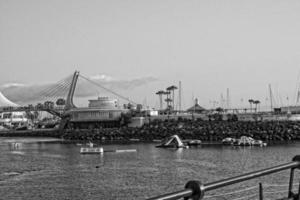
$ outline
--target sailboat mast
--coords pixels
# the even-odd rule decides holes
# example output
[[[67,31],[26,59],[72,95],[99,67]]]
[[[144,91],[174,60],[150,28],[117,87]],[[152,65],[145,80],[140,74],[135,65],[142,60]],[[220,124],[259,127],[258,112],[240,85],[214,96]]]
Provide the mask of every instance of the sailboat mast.
[[[269,84],[269,88],[270,102],[270,107],[272,112],[273,108],[273,101],[272,103],[273,97],[272,99],[273,96],[271,86],[271,84]]]

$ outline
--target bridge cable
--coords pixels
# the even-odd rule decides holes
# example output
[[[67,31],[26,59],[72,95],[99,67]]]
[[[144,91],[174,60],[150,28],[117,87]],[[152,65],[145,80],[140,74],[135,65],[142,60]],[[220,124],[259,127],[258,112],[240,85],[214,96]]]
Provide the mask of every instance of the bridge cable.
[[[50,92],[45,94],[45,97],[52,97],[52,96],[56,97],[67,96],[65,95],[61,95],[63,89],[63,91],[68,90],[67,88],[69,88],[70,84],[71,83],[64,83],[56,85],[54,89]]]
[[[138,103],[135,102],[131,100],[130,99],[123,96],[105,87],[98,83],[87,78],[82,75],[78,75],[87,81],[107,91],[115,95],[120,98],[128,101],[132,103],[137,105]]]
[[[40,92],[40,97],[41,95],[43,100],[44,99],[47,97],[51,97],[58,94],[59,90],[59,88],[66,88],[69,84],[70,86],[70,84],[67,79],[62,79],[64,80],[60,81],[57,83],[48,88],[47,88],[44,90]],[[58,95],[61,96],[63,95]]]
[[[51,95],[56,92],[57,88],[61,86],[60,85],[68,84],[68,83],[65,79],[61,81],[60,81],[57,83],[56,83],[50,87],[41,92],[41,96],[42,95],[46,97],[50,97],[48,96]]]
[[[58,85],[63,84],[59,82],[51,85],[47,88],[43,90],[36,94],[37,95],[39,95],[43,97],[48,97],[57,90]]]

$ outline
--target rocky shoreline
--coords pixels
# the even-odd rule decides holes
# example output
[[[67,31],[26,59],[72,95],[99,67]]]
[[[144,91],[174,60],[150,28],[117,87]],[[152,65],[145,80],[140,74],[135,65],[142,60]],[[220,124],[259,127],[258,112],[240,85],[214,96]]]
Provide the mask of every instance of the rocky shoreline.
[[[167,120],[163,121],[159,120],[155,120],[139,128],[131,128],[127,127],[115,128],[92,129],[78,130],[80,129],[66,130],[61,134],[58,129],[42,129],[18,131],[4,131],[0,132],[0,136],[5,137],[50,137],[61,138],[67,140],[76,141],[85,140],[105,142],[136,142],[140,141],[147,142],[158,141],[170,136],[176,134],[183,139],[196,139],[209,142],[218,142],[227,137],[238,138],[242,136],[249,136],[259,140],[268,141],[291,141],[300,140],[300,122],[292,121],[266,121],[262,122],[238,121],[208,121],[185,119],[180,119],[176,120]]]

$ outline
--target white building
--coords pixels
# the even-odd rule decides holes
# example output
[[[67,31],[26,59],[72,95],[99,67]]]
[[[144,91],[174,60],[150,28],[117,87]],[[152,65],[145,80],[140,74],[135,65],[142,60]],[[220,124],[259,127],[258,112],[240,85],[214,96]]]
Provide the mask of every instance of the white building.
[[[17,107],[19,106],[8,99],[0,92],[0,125],[13,126],[22,126],[28,123],[28,119],[25,112],[9,111],[3,111],[8,107]]]

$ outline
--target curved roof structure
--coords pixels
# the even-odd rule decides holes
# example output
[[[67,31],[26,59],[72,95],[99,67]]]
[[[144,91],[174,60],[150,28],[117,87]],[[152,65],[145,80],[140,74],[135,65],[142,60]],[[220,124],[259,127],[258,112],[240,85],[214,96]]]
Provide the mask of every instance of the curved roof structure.
[[[187,108],[187,112],[193,112],[200,113],[206,110],[206,109],[200,106],[198,102],[198,101],[197,97],[195,100],[195,104],[191,107],[188,109]]]
[[[17,107],[18,105],[14,103],[5,97],[2,93],[1,91],[0,93],[0,107]]]

